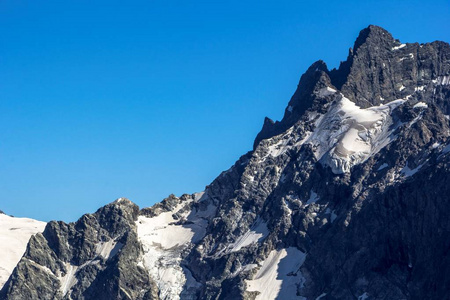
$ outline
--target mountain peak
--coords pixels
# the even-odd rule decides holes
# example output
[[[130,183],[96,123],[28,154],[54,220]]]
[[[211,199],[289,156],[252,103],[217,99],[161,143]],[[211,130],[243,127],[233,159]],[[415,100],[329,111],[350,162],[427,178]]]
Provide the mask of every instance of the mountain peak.
[[[448,47],[443,47],[438,43],[432,43],[425,47],[415,44],[402,44],[383,28],[375,25],[370,25],[361,30],[346,60],[341,62],[339,68],[329,71],[325,62],[321,60],[314,62],[301,77],[298,86],[285,111],[283,119],[275,122],[267,118],[260,132],[255,139],[254,148],[263,140],[279,134],[300,120],[308,109],[317,109],[330,101],[316,96],[323,95],[317,91],[327,87],[340,92],[351,101],[363,108],[384,104],[394,100],[412,96],[419,81],[422,86],[439,76],[446,76],[449,68],[444,64],[439,68],[440,63],[434,60],[444,53],[448,53]],[[417,61],[419,57],[426,57],[426,63]]]
[[[393,43],[394,39],[388,31],[381,27],[374,25],[370,25],[362,30],[361,30],[354,44],[353,51],[355,54],[362,45],[366,44],[370,46],[372,45],[377,46],[389,44],[389,45]]]
[[[299,120],[304,113],[312,106],[316,98],[315,91],[326,86],[332,86],[328,75],[329,71],[325,62],[321,60],[318,60],[311,65],[301,77],[295,93],[291,98],[282,120],[275,122],[266,116],[261,132],[257,136],[254,142],[254,149],[261,140],[274,136],[279,134]]]
[[[123,197],[121,197],[117,199],[110,204],[133,204],[132,201],[127,198]]]

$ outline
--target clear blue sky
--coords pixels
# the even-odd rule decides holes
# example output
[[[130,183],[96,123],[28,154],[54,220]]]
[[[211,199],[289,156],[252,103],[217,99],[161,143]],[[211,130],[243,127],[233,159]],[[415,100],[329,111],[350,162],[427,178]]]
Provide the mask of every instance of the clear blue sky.
[[[127,197],[142,207],[149,206],[172,193],[178,195],[200,191],[240,156],[251,149],[254,137],[261,128],[264,116],[280,119],[301,75],[311,63],[319,59],[326,61],[329,67],[335,67],[345,58],[359,31],[371,24],[382,26],[403,42],[430,42],[436,40],[450,41],[450,1],[148,1],[44,1],[2,0],[0,6],[0,208],[10,214],[46,220],[59,219],[71,221],[119,197]]]

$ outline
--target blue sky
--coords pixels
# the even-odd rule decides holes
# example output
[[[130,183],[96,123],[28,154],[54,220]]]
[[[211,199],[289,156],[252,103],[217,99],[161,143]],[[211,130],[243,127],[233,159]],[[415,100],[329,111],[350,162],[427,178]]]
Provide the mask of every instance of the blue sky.
[[[331,67],[336,67],[346,56],[360,30],[371,24],[382,26],[403,42],[430,42],[436,40],[450,41],[450,5],[449,1],[199,1],[39,1],[2,0],[0,6],[0,208],[11,215],[26,216],[47,221],[53,219],[74,221],[84,213],[91,212],[119,197],[127,197],[142,207],[150,206],[172,193],[178,195],[200,191],[240,156],[250,150],[265,116],[280,119],[301,75],[311,63],[321,58]]]

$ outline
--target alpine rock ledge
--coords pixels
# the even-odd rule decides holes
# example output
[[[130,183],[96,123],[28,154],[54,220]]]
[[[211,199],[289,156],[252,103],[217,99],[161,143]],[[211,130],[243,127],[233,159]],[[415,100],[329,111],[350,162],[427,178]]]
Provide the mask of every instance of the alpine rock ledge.
[[[347,58],[337,69],[329,70],[324,62],[318,60],[303,74],[280,122],[267,119],[255,140],[253,150],[241,156],[230,169],[222,173],[200,193],[178,197],[172,195],[152,207],[140,209],[128,199],[121,198],[70,224],[54,221],[47,223],[43,232],[38,222],[29,233],[28,245],[9,245],[19,249],[14,268],[1,259],[1,299],[306,299],[450,299],[450,279],[450,45],[444,42],[402,44],[382,28],[372,25],[361,31]],[[29,226],[19,221],[17,227]]]

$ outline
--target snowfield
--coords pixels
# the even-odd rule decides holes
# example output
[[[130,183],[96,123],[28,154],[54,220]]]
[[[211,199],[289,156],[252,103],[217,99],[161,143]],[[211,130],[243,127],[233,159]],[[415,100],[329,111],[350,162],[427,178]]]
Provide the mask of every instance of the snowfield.
[[[284,133],[269,139],[268,153],[260,159],[262,163],[268,156],[276,157],[284,154],[290,149],[306,144],[312,144],[315,158],[323,164],[331,167],[334,174],[348,173],[353,166],[360,164],[379,151],[395,139],[394,132],[402,123],[395,124],[391,116],[393,110],[408,100],[408,98],[395,100],[384,104],[363,109],[340,93],[331,88],[324,88],[317,93],[321,96],[327,96],[335,94],[335,98],[325,114],[310,113],[310,120],[315,120],[315,128],[311,131],[306,132],[301,140],[292,140],[292,127]],[[425,107],[422,103],[416,107]]]
[[[334,102],[326,114],[320,117],[317,122],[317,126],[308,141],[313,145],[316,158],[326,165],[330,166],[334,174],[348,173],[352,167],[365,161],[384,147],[391,142],[394,138],[392,134],[396,127],[393,123],[391,116],[391,112],[397,107],[405,102],[405,99],[400,99],[381,105],[362,109],[341,94],[339,99]]]
[[[4,214],[0,214],[0,289],[5,284],[17,264],[25,252],[27,244],[31,236],[44,230],[46,223],[32,219],[26,218],[16,218]]]
[[[247,291],[252,292],[252,291],[259,292],[255,300],[293,299],[306,299],[303,297],[297,297],[297,289],[302,288],[305,283],[305,279],[301,273],[300,268],[306,258],[306,254],[293,247],[282,249],[278,251],[274,250],[270,252],[268,256],[262,263],[260,268],[252,280],[247,280]]]
[[[205,235],[209,217],[215,213],[216,209],[214,205],[210,204],[205,211],[188,209],[181,213],[181,217],[185,222],[180,223],[175,219],[173,215],[187,207],[194,201],[203,201],[206,199],[201,192],[198,197],[194,200],[182,202],[176,208],[171,211],[161,213],[157,216],[150,218],[140,215],[136,223],[138,235],[139,239],[143,245],[144,253],[142,260],[142,266],[148,271],[151,278],[156,281],[160,292],[159,297],[162,299],[180,299],[180,295],[184,288],[189,289],[189,287],[198,287],[199,283],[195,281],[190,272],[181,265],[183,251],[191,245],[198,242]]]

